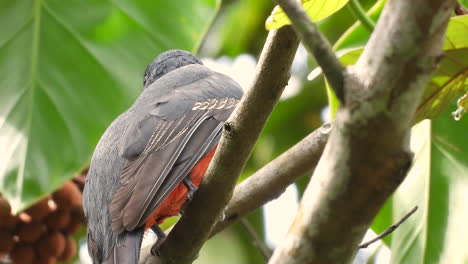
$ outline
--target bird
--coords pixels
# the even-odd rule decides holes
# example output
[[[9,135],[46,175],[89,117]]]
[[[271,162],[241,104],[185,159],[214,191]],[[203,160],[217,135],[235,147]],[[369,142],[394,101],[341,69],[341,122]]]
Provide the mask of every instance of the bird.
[[[209,69],[195,56],[187,51],[175,49],[166,51],[160,54],[147,66],[144,76],[142,91],[131,107],[117,117],[106,130],[97,144],[92,157],[83,193],[83,207],[87,222],[87,236],[88,252],[94,264],[138,263],[141,244],[144,232],[151,228],[159,238],[151,251],[153,255],[164,240],[166,234],[158,227],[166,218],[176,215],[188,204],[200,184],[222,134],[224,124],[233,111],[243,95],[242,88],[231,77]]]

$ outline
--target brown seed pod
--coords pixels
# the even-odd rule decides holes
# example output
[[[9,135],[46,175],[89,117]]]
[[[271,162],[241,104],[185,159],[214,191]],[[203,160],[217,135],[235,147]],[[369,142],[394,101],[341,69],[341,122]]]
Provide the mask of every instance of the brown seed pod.
[[[89,168],[85,168],[85,169],[75,176],[72,180],[77,186],[80,190],[82,192],[84,188],[86,178]]]
[[[40,256],[45,259],[49,258],[51,256],[56,257],[60,256],[63,252],[65,248],[65,239],[64,235],[60,232],[56,231],[53,231],[43,236],[40,240],[36,242],[36,247]]]
[[[86,224],[86,218],[84,214],[83,207],[78,207],[80,208],[75,208],[71,210],[71,216],[75,221],[80,222],[84,224]]]
[[[66,236],[66,243],[64,251],[62,254],[58,259],[58,261],[68,261],[72,259],[73,257],[77,252],[77,247],[76,242],[74,238],[70,236]]]
[[[14,216],[10,214],[8,215],[4,215],[0,216],[0,228],[9,229],[7,230],[12,230],[16,227],[17,223],[17,218]]]
[[[7,200],[3,197],[0,197],[0,218],[6,215],[11,215],[11,207]]]
[[[74,208],[78,208],[82,206],[82,195],[80,191],[76,185],[73,182],[69,181],[64,184],[61,188],[52,194],[52,198],[59,208],[68,209]]]
[[[37,264],[53,264],[57,262],[57,261],[56,257],[51,256],[45,257],[40,256],[38,260],[37,259]]]
[[[24,242],[28,242],[31,243],[37,241],[45,231],[45,227],[41,222],[33,221],[32,222],[26,223],[22,223],[18,226],[17,233],[20,241]]]
[[[18,243],[15,246],[10,254],[11,260],[12,258],[13,263],[18,264],[33,264],[36,258],[36,254],[33,247],[31,245]]]
[[[73,234],[77,232],[83,225],[81,222],[78,222],[74,220],[71,220],[68,225],[68,226],[61,230],[66,234]]]
[[[13,236],[10,231],[0,229],[0,255],[5,254],[3,253],[8,253],[12,250],[14,243]]]
[[[68,210],[63,209],[59,209],[49,214],[45,220],[46,225],[51,229],[57,229],[57,230],[66,228],[69,224],[71,219],[70,211]]]
[[[52,210],[52,209],[49,204],[49,197],[43,198],[45,199],[40,200],[26,210],[24,211],[34,220],[39,221],[41,220],[49,214]]]

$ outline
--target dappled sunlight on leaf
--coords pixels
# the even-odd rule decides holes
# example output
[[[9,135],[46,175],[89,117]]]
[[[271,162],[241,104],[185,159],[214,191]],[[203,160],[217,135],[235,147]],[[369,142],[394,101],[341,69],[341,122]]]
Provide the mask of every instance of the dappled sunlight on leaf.
[[[341,9],[349,0],[302,0],[302,4],[304,8],[309,16],[313,21],[317,21],[325,18],[331,15]],[[266,25],[266,30],[276,29],[280,28],[291,23],[290,21],[282,9],[277,5],[273,10],[271,15],[267,18]]]

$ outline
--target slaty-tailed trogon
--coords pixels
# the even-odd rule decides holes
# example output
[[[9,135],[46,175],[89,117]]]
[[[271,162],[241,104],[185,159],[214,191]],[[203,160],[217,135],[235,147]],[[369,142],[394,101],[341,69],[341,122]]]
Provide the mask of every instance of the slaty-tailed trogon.
[[[83,204],[88,223],[88,250],[94,263],[135,264],[139,262],[139,254],[143,232],[150,227],[156,227],[167,217],[177,215],[182,206],[200,183],[213,154],[220,137],[224,121],[229,117],[243,93],[238,84],[226,75],[209,70],[190,52],[179,50],[170,50],[161,54],[147,67],[144,78],[144,88],[141,94],[130,108],[113,121],[101,138],[94,151],[83,194]]]

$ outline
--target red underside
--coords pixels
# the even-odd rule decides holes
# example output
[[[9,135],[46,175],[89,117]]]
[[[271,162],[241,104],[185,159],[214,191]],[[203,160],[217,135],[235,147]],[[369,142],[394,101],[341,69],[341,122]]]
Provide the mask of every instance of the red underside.
[[[178,215],[181,208],[187,199],[188,190],[184,183],[180,183],[169,195],[147,220],[145,227],[147,229],[156,224],[161,224],[166,218]],[[197,187],[199,186],[201,182],[211,160],[216,150],[216,146],[189,172],[189,176],[193,184]]]

